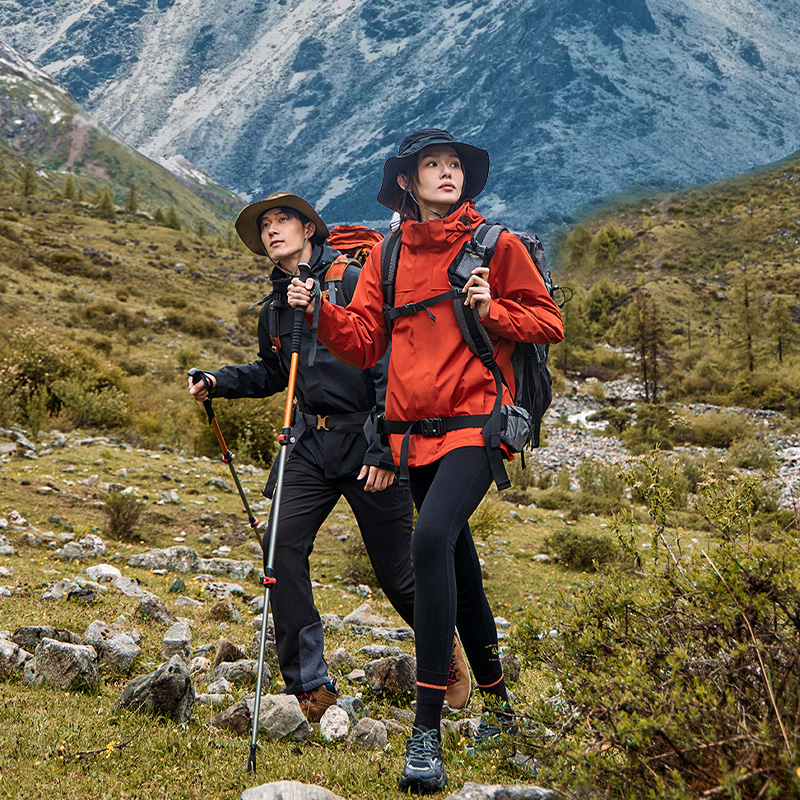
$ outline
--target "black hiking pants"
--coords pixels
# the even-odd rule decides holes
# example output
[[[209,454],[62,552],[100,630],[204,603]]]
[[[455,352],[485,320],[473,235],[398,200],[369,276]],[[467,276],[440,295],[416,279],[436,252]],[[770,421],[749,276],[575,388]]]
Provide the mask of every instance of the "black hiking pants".
[[[353,512],[379,584],[394,608],[410,627],[413,623],[414,575],[411,560],[411,536],[413,521],[413,508],[408,490],[394,483],[381,492],[366,492],[363,488],[365,481],[351,477],[330,479],[325,477],[322,469],[295,452],[287,459],[280,507],[274,569],[276,583],[271,592],[271,609],[273,614],[279,663],[288,693],[299,694],[317,688],[330,680],[324,658],[324,640],[322,623],[312,595],[309,560],[318,530],[334,508],[340,497],[344,496]],[[272,516],[264,540],[264,553],[268,553]]]
[[[414,629],[416,642],[418,684],[446,688],[452,653],[454,630],[457,625],[463,648],[479,687],[487,687],[497,683],[502,676],[502,667],[499,660],[496,624],[484,591],[480,564],[468,521],[491,485],[492,474],[485,448],[464,447],[450,452],[434,463],[409,469],[411,493],[419,514],[411,543],[416,585]]]

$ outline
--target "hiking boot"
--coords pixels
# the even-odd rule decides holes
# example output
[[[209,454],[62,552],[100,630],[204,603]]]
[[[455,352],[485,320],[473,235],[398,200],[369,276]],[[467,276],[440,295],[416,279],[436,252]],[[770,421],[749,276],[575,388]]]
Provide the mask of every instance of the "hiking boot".
[[[520,731],[510,706],[506,706],[506,710],[498,711],[485,708],[476,733],[473,739],[473,743],[469,750],[490,749],[499,745],[504,737],[515,737]]]
[[[401,790],[417,794],[428,794],[443,790],[447,780],[443,764],[443,759],[440,735],[438,731],[432,730],[425,731],[413,726],[411,737],[406,740],[406,758],[404,770],[399,781],[399,786]]]
[[[471,693],[471,680],[469,671],[459,639],[457,634],[454,639],[450,668],[445,695],[445,700],[451,709],[458,710],[465,708],[469,701]]]
[[[331,706],[335,704],[339,696],[336,688],[333,684],[329,682],[307,692],[297,695],[302,712],[310,723],[319,722],[325,711]]]

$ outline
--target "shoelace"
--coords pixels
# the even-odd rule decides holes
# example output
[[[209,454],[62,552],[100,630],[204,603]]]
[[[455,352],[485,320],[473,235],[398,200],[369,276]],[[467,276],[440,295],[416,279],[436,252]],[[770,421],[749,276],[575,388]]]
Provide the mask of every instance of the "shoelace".
[[[312,695],[311,690],[297,695],[298,702],[303,703],[308,702],[312,699]]]
[[[458,681],[458,671],[456,665],[455,658],[455,654],[452,655],[451,660],[447,683],[448,686],[453,684]]]
[[[502,729],[500,727],[491,725],[482,722],[478,724],[477,733],[475,738],[479,741],[484,741],[492,739],[499,738],[502,733]]]
[[[424,731],[421,735],[414,735],[407,743],[407,758],[411,760],[417,760],[426,761],[439,755],[439,744],[438,739],[434,730]]]

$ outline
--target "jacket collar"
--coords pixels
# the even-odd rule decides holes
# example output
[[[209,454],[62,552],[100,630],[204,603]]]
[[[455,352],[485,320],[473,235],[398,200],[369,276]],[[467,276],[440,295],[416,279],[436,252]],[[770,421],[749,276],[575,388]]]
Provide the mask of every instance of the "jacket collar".
[[[437,247],[447,248],[466,234],[471,235],[475,228],[485,220],[475,209],[474,201],[466,201],[444,218],[420,222],[409,220],[404,221],[402,225],[403,243],[407,245],[415,245],[436,249]]]

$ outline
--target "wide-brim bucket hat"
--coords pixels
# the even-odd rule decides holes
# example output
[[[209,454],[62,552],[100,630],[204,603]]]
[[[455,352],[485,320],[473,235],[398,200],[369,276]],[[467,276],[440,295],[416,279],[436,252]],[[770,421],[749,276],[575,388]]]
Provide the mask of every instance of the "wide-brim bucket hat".
[[[294,209],[302,214],[314,223],[315,231],[311,238],[312,242],[320,244],[328,238],[329,233],[328,228],[311,205],[302,198],[294,194],[286,192],[275,192],[265,199],[253,203],[245,207],[239,214],[235,222],[235,228],[242,242],[253,252],[259,255],[267,255],[258,226],[258,221],[263,213],[273,208],[282,207]]]
[[[489,171],[489,155],[487,151],[472,145],[457,141],[447,130],[430,128],[417,131],[405,137],[399,146],[397,156],[389,158],[384,164],[382,184],[377,199],[383,205],[393,211],[400,211],[404,192],[397,182],[397,176],[403,172],[410,159],[424,149],[433,145],[446,145],[452,147],[460,158],[465,174],[465,184],[461,200],[473,199],[478,196],[485,186]]]

